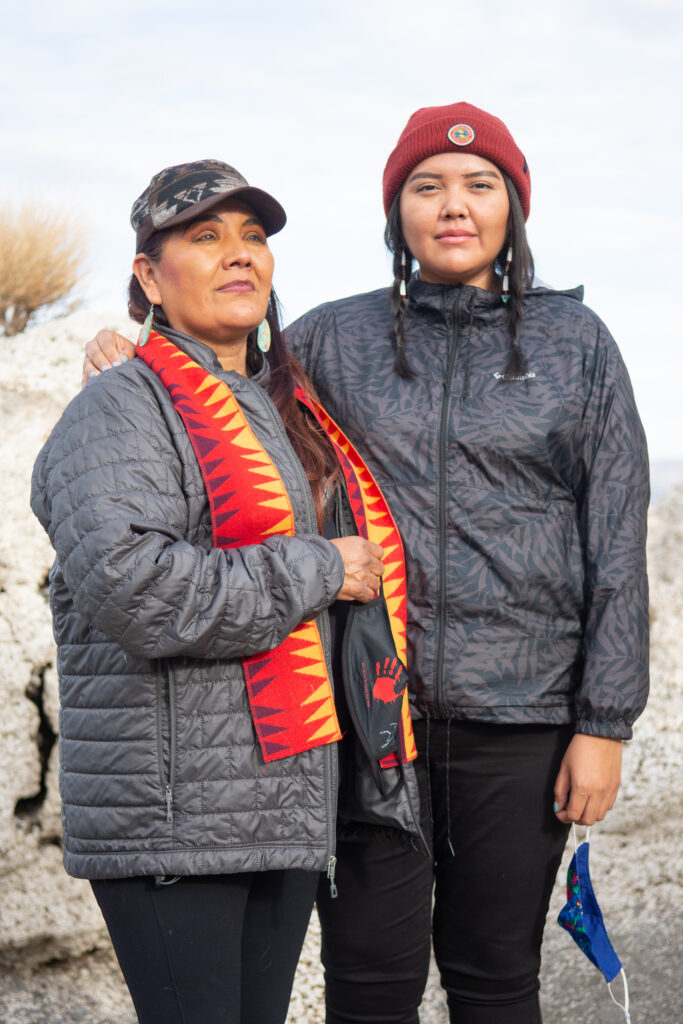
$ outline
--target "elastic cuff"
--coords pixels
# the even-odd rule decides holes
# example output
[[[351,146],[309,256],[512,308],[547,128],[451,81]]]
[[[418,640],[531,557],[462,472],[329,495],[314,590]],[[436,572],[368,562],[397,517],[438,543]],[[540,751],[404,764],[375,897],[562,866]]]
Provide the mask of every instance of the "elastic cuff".
[[[625,721],[596,720],[588,719],[578,719],[575,725],[575,732],[586,735],[621,740],[630,740],[633,735],[633,730],[631,725]]]

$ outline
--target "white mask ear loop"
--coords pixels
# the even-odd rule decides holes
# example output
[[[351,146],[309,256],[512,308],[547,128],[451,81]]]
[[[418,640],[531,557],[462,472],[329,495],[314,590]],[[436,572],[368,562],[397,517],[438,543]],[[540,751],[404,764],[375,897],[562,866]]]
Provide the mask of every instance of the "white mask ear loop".
[[[574,846],[574,851],[576,852],[579,844],[578,840],[576,823],[572,823],[572,830]],[[591,828],[589,825],[586,829],[586,833],[583,841],[588,842],[589,840]]]
[[[624,989],[624,1004],[618,1002],[611,990],[611,983],[608,983],[608,988],[610,996],[615,1004],[624,1011],[625,1020],[626,1024],[631,1024],[631,1018],[629,1012],[629,994],[626,976],[624,969],[622,968],[620,973],[622,978]]]

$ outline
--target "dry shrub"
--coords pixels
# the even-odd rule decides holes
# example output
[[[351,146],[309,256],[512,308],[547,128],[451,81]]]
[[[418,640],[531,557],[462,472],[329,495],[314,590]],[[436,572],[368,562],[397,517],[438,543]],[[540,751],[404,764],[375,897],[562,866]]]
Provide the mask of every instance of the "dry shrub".
[[[78,304],[71,299],[71,293],[82,277],[85,254],[84,233],[71,216],[42,205],[26,202],[14,211],[6,204],[0,207],[0,328],[7,336],[22,332],[38,311],[52,306],[54,315],[62,315],[73,310]]]

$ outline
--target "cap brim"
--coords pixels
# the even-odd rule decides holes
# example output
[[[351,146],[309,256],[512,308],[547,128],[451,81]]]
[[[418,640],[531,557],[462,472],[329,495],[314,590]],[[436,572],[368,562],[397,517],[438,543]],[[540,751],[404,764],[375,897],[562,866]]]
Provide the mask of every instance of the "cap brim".
[[[287,218],[284,209],[278,201],[267,192],[251,186],[244,186],[220,193],[212,194],[199,202],[187,207],[164,223],[160,228],[156,229],[149,218],[145,218],[138,231],[136,239],[138,249],[157,230],[165,231],[173,227],[195,220],[209,209],[228,199],[240,199],[253,208],[261,221],[268,236],[275,234],[285,226]]]

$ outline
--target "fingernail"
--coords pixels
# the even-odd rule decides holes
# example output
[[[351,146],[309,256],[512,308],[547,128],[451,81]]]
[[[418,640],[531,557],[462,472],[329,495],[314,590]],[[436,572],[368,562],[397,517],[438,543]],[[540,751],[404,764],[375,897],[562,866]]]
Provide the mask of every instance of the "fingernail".
[[[121,361],[122,363],[128,361],[128,357],[124,354],[122,354],[121,357]]]
[[[114,361],[112,364],[113,367],[116,367],[120,365],[121,364],[117,361]]]
[[[559,805],[557,801],[554,801],[553,806],[553,810],[556,814],[557,813],[559,809]]]
[[[106,365],[102,367],[102,373],[110,368],[109,365]]]
[[[89,377],[92,378],[100,374],[98,370],[94,370],[90,372]]]

